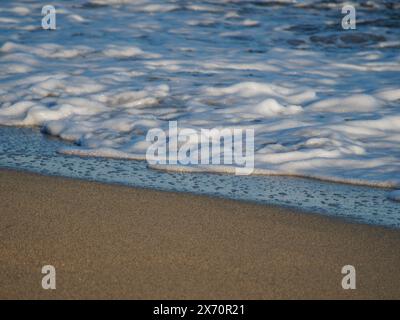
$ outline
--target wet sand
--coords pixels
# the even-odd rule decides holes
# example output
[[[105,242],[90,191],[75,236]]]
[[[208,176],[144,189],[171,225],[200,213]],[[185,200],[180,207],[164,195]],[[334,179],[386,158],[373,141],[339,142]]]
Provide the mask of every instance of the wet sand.
[[[231,299],[330,298],[346,299],[357,298],[400,298],[400,230],[357,224],[313,214],[301,213],[283,208],[185,194],[147,190],[4,170],[0,170],[0,299],[34,299],[121,298],[144,299]],[[44,290],[41,286],[41,267],[49,264],[56,268],[56,290]],[[341,268],[350,264],[356,267],[356,290],[343,290]]]

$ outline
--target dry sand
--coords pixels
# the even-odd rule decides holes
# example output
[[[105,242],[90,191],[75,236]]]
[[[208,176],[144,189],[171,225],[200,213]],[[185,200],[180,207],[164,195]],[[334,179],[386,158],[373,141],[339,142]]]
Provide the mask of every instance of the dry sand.
[[[281,208],[192,195],[144,190],[5,170],[0,170],[0,299],[43,298],[216,299],[323,298],[400,298],[400,231],[364,225],[359,225],[317,215],[300,213]],[[355,265],[357,273],[357,290],[343,290],[341,286],[341,267],[348,264]],[[57,290],[42,290],[41,285],[41,267],[47,264],[55,265]]]

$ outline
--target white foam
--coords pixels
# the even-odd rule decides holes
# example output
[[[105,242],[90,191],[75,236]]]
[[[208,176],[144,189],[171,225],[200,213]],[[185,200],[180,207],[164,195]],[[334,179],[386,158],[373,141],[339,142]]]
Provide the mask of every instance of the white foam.
[[[140,57],[153,58],[157,58],[160,56],[156,54],[144,53],[140,48],[133,46],[120,46],[110,45],[104,50],[104,54],[109,57],[120,58],[129,58]]]
[[[173,1],[135,0],[93,0],[81,6],[64,3],[58,7],[60,29],[53,32],[36,29],[32,32],[22,29],[33,25],[28,13],[37,11],[37,4],[14,1],[0,9],[0,22],[7,27],[0,32],[0,125],[38,125],[46,133],[74,142],[75,146],[63,148],[60,152],[71,154],[143,160],[149,143],[145,141],[146,132],[153,128],[167,129],[169,120],[177,120],[180,128],[205,129],[229,127],[255,129],[255,174],[296,175],[352,183],[392,187],[400,185],[400,87],[400,55],[396,49],[398,39],[382,25],[383,39],[371,37],[376,30],[366,24],[363,41],[372,41],[371,45],[347,43],[353,51],[341,50],[337,43],[329,48],[329,43],[343,36],[342,30],[325,32],[320,23],[331,7],[337,10],[338,4],[328,5],[324,2],[306,2],[308,6],[317,6],[322,17],[313,15],[302,2],[291,1],[273,2],[266,6],[227,1],[211,1],[206,4],[189,4]],[[160,166],[162,170],[233,172],[231,167],[217,166],[180,167]],[[312,42],[313,33],[318,34],[325,42]],[[310,33],[297,31],[303,27],[314,28]],[[296,5],[284,6],[290,2]]]
[[[356,94],[348,97],[342,98],[335,98],[325,99],[317,102],[309,106],[310,109],[320,112],[347,113],[350,112],[369,112],[376,111],[380,106],[379,101],[374,97],[369,95],[363,94]]]

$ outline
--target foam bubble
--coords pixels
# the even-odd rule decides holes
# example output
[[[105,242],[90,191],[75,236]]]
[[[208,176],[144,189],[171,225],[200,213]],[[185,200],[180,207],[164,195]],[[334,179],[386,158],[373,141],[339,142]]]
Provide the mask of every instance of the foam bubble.
[[[205,4],[150,0],[92,0],[81,4],[63,3],[57,7],[59,27],[54,33],[33,26],[28,12],[37,12],[38,4],[15,1],[3,5],[0,11],[0,23],[6,27],[0,30],[0,125],[38,126],[46,133],[76,143],[60,152],[83,155],[143,159],[148,144],[145,140],[147,131],[154,128],[167,129],[169,120],[178,121],[179,127],[197,130],[228,127],[255,129],[255,174],[295,175],[353,183],[394,187],[400,185],[400,139],[399,90],[400,58],[398,50],[398,25],[389,10],[378,2],[364,8],[363,32],[359,36],[347,35],[333,27],[332,13],[338,12],[339,4],[322,1],[274,1],[267,4],[230,1],[211,1]],[[178,166],[173,170],[221,171],[230,172],[231,168],[216,166],[182,168]],[[380,24],[379,33],[372,22]]]

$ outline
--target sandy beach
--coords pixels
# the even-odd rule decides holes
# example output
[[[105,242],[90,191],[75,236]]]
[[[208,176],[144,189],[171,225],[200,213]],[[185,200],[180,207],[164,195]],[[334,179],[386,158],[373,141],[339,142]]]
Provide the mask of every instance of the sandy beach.
[[[400,231],[365,225],[360,225],[313,214],[299,213],[287,209],[193,195],[137,189],[6,170],[0,170],[1,213],[0,218],[0,299],[118,298],[147,299],[222,299],[333,298],[344,299],[363,298],[400,298]],[[44,290],[41,286],[41,267],[48,264],[56,268],[57,290]],[[341,268],[349,264],[354,265],[357,272],[357,290],[343,290]]]

